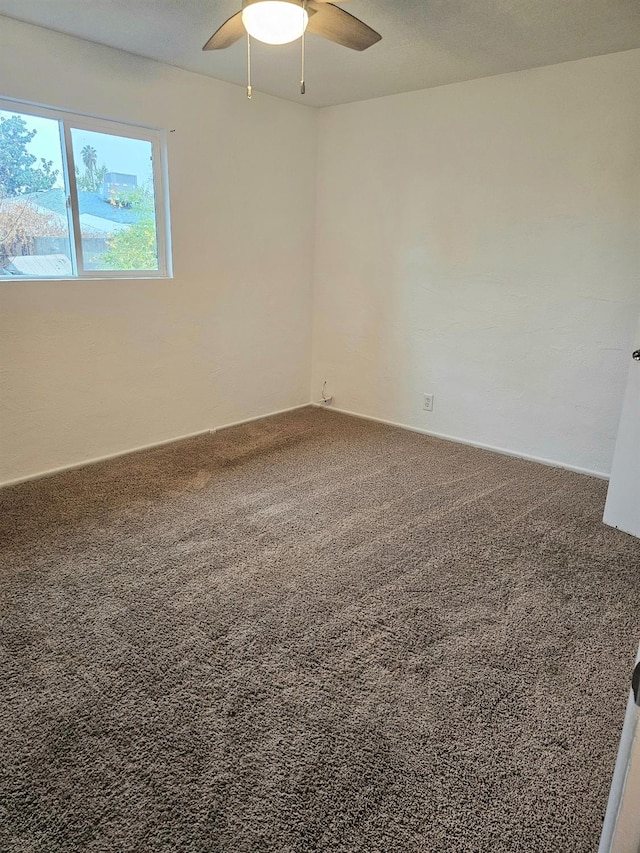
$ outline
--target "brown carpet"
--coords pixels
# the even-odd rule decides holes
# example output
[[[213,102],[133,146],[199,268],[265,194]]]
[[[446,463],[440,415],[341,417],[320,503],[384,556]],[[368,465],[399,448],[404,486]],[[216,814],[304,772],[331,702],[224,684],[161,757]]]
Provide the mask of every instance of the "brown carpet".
[[[6,490],[1,493],[0,850],[35,853],[59,851],[178,851],[384,853],[456,851],[596,851],[639,632],[640,542],[601,525],[605,482],[315,409],[307,409]]]

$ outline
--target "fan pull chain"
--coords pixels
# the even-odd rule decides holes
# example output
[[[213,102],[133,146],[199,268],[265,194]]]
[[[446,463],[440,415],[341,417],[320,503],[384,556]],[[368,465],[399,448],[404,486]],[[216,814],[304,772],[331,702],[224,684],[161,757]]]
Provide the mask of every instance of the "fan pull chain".
[[[248,32],[247,34],[247,98],[252,100],[251,70],[251,38]]]
[[[303,31],[301,39],[301,75],[300,92],[302,96],[306,93],[305,76],[305,31]],[[305,11],[307,6],[307,0],[303,0],[302,6]]]

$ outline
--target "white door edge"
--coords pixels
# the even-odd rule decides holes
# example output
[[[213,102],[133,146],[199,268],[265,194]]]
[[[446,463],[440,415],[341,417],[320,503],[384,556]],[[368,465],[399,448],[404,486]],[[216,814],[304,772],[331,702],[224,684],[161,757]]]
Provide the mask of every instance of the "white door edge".
[[[637,787],[640,783],[640,709],[635,703],[633,695],[630,691],[620,742],[598,853],[640,853],[640,812],[638,808]],[[640,663],[640,648],[635,663]]]

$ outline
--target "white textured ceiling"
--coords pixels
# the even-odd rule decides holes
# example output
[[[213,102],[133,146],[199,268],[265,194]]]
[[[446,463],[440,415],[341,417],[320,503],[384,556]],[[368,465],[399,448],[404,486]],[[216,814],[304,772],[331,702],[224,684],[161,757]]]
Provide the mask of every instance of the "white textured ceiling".
[[[253,89],[317,107],[355,101],[640,47],[640,0],[351,0],[346,9],[382,33],[382,41],[361,54],[310,35],[307,40],[307,96],[299,96],[299,43],[278,47],[256,44],[253,53]],[[223,51],[202,53],[201,47],[216,28],[240,8],[241,0],[0,0],[0,14],[77,36],[244,86],[246,70],[246,46],[242,41]]]

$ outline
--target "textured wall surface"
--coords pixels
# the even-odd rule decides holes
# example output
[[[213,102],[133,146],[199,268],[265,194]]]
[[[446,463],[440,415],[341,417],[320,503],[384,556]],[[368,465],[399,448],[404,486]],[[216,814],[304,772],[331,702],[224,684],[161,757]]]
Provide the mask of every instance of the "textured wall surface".
[[[0,283],[0,482],[165,440],[303,403],[309,399],[312,313],[314,318],[312,400],[318,399],[324,378],[338,407],[462,439],[604,473],[609,472],[640,295],[640,173],[637,140],[640,136],[640,50],[329,109],[318,112],[262,95],[247,103],[240,88],[3,18],[0,30],[0,94],[169,130],[168,147],[175,279],[166,281]],[[436,394],[433,414],[422,411],[422,393]]]
[[[310,370],[311,276],[314,212],[316,115],[313,110],[262,95],[248,102],[241,88],[3,18],[0,30],[0,95],[168,130],[168,150],[175,279],[163,281],[57,282],[0,282],[0,361],[1,365],[0,482],[189,433],[307,402]]]
[[[640,297],[639,198],[640,50],[324,110],[320,120],[312,397],[317,400],[324,379],[339,408],[604,473],[609,472]],[[422,394],[435,393],[434,412],[422,411]]]

